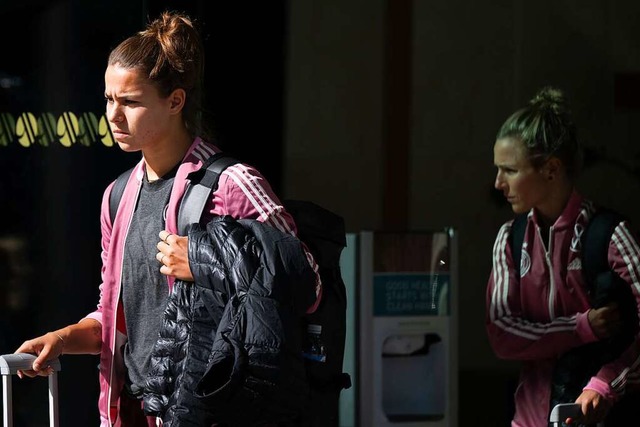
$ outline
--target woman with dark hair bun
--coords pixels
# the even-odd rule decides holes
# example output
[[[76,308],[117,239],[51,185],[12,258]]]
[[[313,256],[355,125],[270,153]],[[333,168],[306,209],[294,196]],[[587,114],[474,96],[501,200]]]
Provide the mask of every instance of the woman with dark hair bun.
[[[170,292],[175,282],[193,282],[196,271],[191,263],[192,248],[188,237],[177,235],[177,214],[190,174],[201,169],[209,158],[221,150],[202,138],[201,110],[204,56],[201,39],[190,17],[180,13],[164,12],[144,30],[124,40],[110,53],[105,74],[106,115],[113,135],[120,148],[127,152],[141,152],[142,158],[132,171],[124,188],[116,215],[111,219],[109,201],[114,182],[105,189],[101,207],[102,257],[102,278],[98,308],[79,322],[24,342],[17,351],[38,354],[32,370],[20,372],[20,376],[50,375],[51,371],[45,361],[63,354],[100,354],[100,387],[99,408],[102,427],[156,426],[157,419],[143,412],[143,397],[151,364],[151,350],[157,342]],[[270,225],[288,238],[297,234],[296,225],[264,177],[253,167],[238,162],[229,166],[220,174],[217,187],[210,195],[201,224],[223,218],[254,220]],[[295,267],[308,270],[309,286],[305,288],[304,311],[313,312],[319,302],[321,285],[314,259],[303,244],[298,244],[303,262]],[[230,244],[219,253],[227,256],[243,249]],[[222,308],[230,296],[216,290]],[[179,379],[166,377],[165,381],[175,384]]]
[[[583,423],[594,423],[604,420],[612,407],[640,378],[640,348],[638,340],[638,307],[640,303],[640,249],[635,235],[622,217],[614,217],[611,238],[602,244],[607,260],[607,284],[615,283],[625,296],[622,300],[596,298],[605,287],[601,274],[593,284],[586,273],[584,233],[602,210],[581,196],[574,186],[581,164],[581,153],[572,117],[562,92],[555,88],[543,88],[527,105],[510,116],[499,130],[494,147],[494,162],[497,169],[495,188],[503,193],[517,217],[500,227],[493,249],[493,266],[486,293],[486,325],[491,346],[499,358],[523,361],[523,365],[515,397],[514,427],[542,427],[548,425],[549,411],[555,404],[575,402],[581,405]],[[621,349],[616,354],[609,353],[610,340],[616,340]]]

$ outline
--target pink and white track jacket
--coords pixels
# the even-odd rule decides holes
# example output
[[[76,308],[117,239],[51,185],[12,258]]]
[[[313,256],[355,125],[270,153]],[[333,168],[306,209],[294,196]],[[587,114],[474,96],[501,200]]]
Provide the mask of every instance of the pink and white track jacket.
[[[516,411],[512,427],[547,427],[552,375],[556,358],[570,349],[597,340],[588,322],[587,315],[590,306],[581,265],[582,251],[580,237],[595,210],[593,204],[574,192],[563,212],[549,231],[549,247],[545,248],[534,210],[529,213],[522,248],[520,275],[514,265],[508,239],[513,221],[503,224],[497,236],[493,250],[493,266],[486,293],[486,326],[491,346],[498,357],[524,362],[515,396]],[[585,388],[595,390],[607,399],[616,401],[629,385],[640,384],[640,337],[616,360],[602,367]],[[615,228],[608,250],[610,268],[629,284],[640,308],[640,246],[625,221]]]
[[[99,406],[101,427],[111,427],[116,418],[118,401],[124,381],[124,367],[122,355],[122,347],[126,341],[126,326],[120,297],[123,254],[123,249],[144,173],[144,158],[135,167],[124,190],[117,213],[112,224],[109,213],[109,197],[113,183],[105,189],[101,207],[101,256],[102,260],[100,298],[97,310],[87,316],[100,322],[102,326],[102,348],[100,358],[100,387]],[[257,219],[295,236],[298,231],[292,217],[287,213],[267,182],[257,170],[240,163],[229,167],[220,175],[218,187],[205,209],[211,215],[230,215],[235,218]],[[177,216],[179,205],[185,191],[188,174],[201,168],[207,158],[221,150],[197,137],[186,154],[176,174],[166,213],[166,231],[177,234]],[[314,311],[319,301],[321,293],[321,284],[318,277],[316,286],[317,302],[308,311]],[[308,254],[309,260],[317,273],[317,266],[312,256]],[[170,289],[175,279],[167,276],[167,283]]]

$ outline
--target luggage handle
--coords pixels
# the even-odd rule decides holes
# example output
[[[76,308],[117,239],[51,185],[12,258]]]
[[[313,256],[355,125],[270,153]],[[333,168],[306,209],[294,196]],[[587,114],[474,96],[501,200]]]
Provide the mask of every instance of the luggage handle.
[[[18,370],[30,370],[37,356],[25,353],[18,353],[16,354],[9,354],[0,356],[0,374],[2,377],[4,402],[3,419],[3,425],[6,427],[13,427],[12,394],[12,380],[11,375],[16,375]],[[53,370],[52,374],[48,376],[49,390],[49,418],[51,427],[59,427],[58,398],[58,379],[57,375],[61,368],[61,364],[57,358],[48,361],[47,363]]]
[[[549,418],[549,422],[554,424],[552,426],[562,426],[565,421],[569,418],[575,420],[581,417],[582,413],[581,406],[575,403],[565,403],[563,404],[557,404],[552,410]],[[605,425],[602,423],[598,423],[597,426],[602,427]],[[582,424],[574,424],[577,426]]]

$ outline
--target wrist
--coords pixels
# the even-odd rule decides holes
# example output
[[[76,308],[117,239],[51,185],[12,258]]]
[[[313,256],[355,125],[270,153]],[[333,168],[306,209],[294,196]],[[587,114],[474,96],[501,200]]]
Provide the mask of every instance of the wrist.
[[[60,342],[61,344],[61,353],[63,349],[64,351],[65,343],[65,338],[64,338],[62,333],[58,331],[52,331],[51,334],[55,335]]]
[[[593,310],[591,309],[586,312],[578,314],[577,319],[576,328],[576,332],[578,336],[583,344],[594,342],[598,340],[598,338],[589,320],[589,315]]]

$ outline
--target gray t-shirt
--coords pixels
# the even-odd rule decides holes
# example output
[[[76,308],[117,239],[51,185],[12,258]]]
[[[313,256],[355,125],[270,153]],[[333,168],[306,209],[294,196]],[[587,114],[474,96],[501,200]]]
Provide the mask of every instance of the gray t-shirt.
[[[124,250],[122,299],[126,323],[128,340],[124,350],[124,361],[127,371],[126,384],[125,389],[134,396],[141,397],[145,384],[146,376],[150,362],[151,351],[158,336],[168,295],[167,277],[159,272],[161,265],[156,258],[157,250],[156,246],[159,241],[158,233],[165,228],[165,212],[177,168],[155,182],[149,182],[145,176],[129,230]]]

